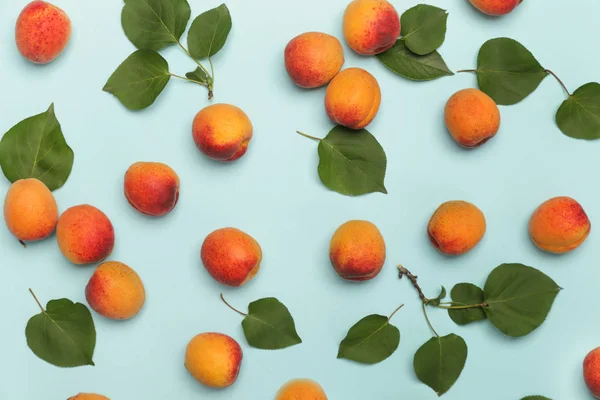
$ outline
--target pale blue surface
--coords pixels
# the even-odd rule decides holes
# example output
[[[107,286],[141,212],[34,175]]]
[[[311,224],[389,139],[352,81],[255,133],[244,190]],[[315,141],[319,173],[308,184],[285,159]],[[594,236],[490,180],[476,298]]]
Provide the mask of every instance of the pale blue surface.
[[[489,272],[501,262],[520,262],[540,268],[563,287],[545,325],[526,338],[508,340],[488,323],[459,328],[440,310],[429,311],[438,332],[463,335],[469,346],[469,356],[461,378],[443,398],[447,400],[518,400],[528,394],[543,394],[555,400],[590,399],[581,377],[581,362],[588,351],[600,344],[600,326],[595,299],[600,277],[598,236],[595,232],[579,250],[563,256],[543,254],[529,241],[526,225],[531,212],[543,201],[558,194],[578,198],[594,223],[600,220],[598,176],[600,142],[577,141],[561,134],[552,119],[565,94],[551,76],[522,104],[503,108],[500,134],[480,149],[466,152],[451,140],[443,124],[443,107],[450,94],[476,84],[474,75],[464,74],[426,83],[413,83],[392,74],[375,59],[358,57],[346,47],[346,65],[367,68],[379,81],[383,91],[382,107],[370,128],[388,154],[387,195],[376,194],[351,199],[329,191],[318,181],[316,144],[293,133],[298,129],[323,137],[332,126],[322,108],[324,89],[306,91],[296,88],[285,75],[282,53],[287,41],[300,32],[315,30],[341,35],[341,19],[347,0],[227,0],[234,26],[226,47],[214,58],[217,75],[214,101],[234,103],[247,112],[256,128],[247,156],[233,164],[217,164],[200,155],[190,136],[193,116],[208,103],[205,88],[173,80],[153,107],[134,114],[101,89],[113,70],[134,50],[120,28],[121,1],[55,0],[71,17],[75,31],[67,51],[53,64],[43,67],[31,65],[19,56],[13,40],[14,23],[26,0],[0,1],[1,133],[24,118],[42,112],[53,102],[67,140],[75,152],[75,164],[67,184],[55,194],[61,211],[75,204],[90,203],[105,211],[115,225],[117,242],[111,259],[122,261],[136,269],[144,280],[148,297],[143,313],[129,322],[113,322],[94,314],[98,336],[94,368],[58,369],[36,358],[26,346],[24,331],[27,320],[39,310],[26,289],[32,287],[43,301],[63,297],[85,303],[84,288],[94,268],[71,266],[60,253],[53,237],[24,249],[0,226],[0,298],[3,308],[0,335],[0,399],[62,400],[80,391],[101,392],[114,400],[135,399],[272,399],[278,388],[290,378],[309,377],[321,382],[332,400],[436,399],[435,393],[417,381],[412,369],[413,354],[431,335],[422,316],[417,295],[408,282],[396,279],[396,263],[414,270],[429,296],[464,280],[482,285]],[[463,0],[429,0],[450,10],[448,34],[441,51],[451,69],[474,68],[478,48],[488,39],[507,35],[525,44],[544,66],[555,71],[571,89],[600,78],[597,36],[598,0],[526,1],[511,15],[500,19],[486,18]],[[388,245],[386,266],[378,279],[357,285],[338,279],[328,262],[328,242],[334,230],[348,219],[369,219],[380,227]],[[237,226],[257,238],[264,251],[263,267],[256,279],[241,289],[224,288],[212,280],[200,264],[198,249],[210,231],[225,226]],[[243,345],[244,359],[239,379],[229,390],[212,391],[193,381],[183,366],[184,348],[191,337],[206,330],[229,333]],[[221,290],[239,308],[260,297],[276,296],[291,309],[304,344],[274,353],[250,348],[244,340],[239,317],[218,300]],[[440,202],[460,198],[477,204],[486,214],[489,229],[482,243],[472,252],[459,258],[444,258],[427,242],[426,223]],[[131,163],[142,160],[167,162],[178,172],[182,183],[180,202],[172,215],[152,220],[132,210],[122,194],[122,176]],[[394,319],[402,334],[400,348],[390,359],[372,367],[336,359],[338,344],[353,323],[370,313],[388,314],[400,303],[407,304]],[[177,47],[163,52],[175,73],[183,74],[194,66]],[[194,16],[220,2],[191,0]],[[400,13],[417,1],[395,1]],[[10,184],[1,177],[0,192],[4,193]]]

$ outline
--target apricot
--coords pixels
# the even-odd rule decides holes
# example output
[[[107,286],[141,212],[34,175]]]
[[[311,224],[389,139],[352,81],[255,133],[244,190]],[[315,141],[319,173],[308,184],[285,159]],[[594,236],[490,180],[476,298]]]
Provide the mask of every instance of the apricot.
[[[346,8],[343,19],[343,29],[344,35],[349,46],[357,53],[363,55],[373,55],[381,53],[387,50],[393,46],[400,35],[401,28],[399,15],[393,5],[389,2],[385,0],[353,0]]]
[[[545,202],[536,209],[532,215],[529,222],[529,232],[532,240],[536,246],[545,251],[555,253],[565,253],[573,250],[581,245],[587,238],[591,230],[591,224],[589,219],[582,206],[575,200],[569,197],[555,197]]]
[[[507,14],[514,10],[523,0],[470,0],[471,4],[483,13],[494,16],[499,16]]]
[[[109,398],[101,395],[89,393],[81,393],[79,394],[69,398],[68,400],[110,400]]]
[[[441,252],[448,255],[461,255],[473,249],[482,239],[486,230],[486,221],[483,213],[474,205],[465,201],[448,201],[439,206],[430,219],[428,226],[428,233],[431,243]]]
[[[172,168],[165,164],[157,162],[137,162],[130,166],[125,175],[124,182],[124,192],[128,201],[135,209],[144,214],[152,216],[162,216],[167,214],[172,211],[178,202],[180,182],[178,176]]]
[[[275,400],[327,400],[327,396],[321,386],[315,381],[308,379],[294,379],[283,385],[276,395]]]
[[[223,228],[214,231],[207,236],[203,243],[201,250],[201,259],[205,268],[214,279],[222,284],[230,286],[241,286],[253,278],[259,270],[262,257],[262,251],[260,246],[256,240],[249,235],[238,229],[234,228]]]
[[[232,338],[224,334],[211,332],[197,335],[190,341],[187,347],[185,357],[185,367],[194,378],[199,382],[209,387],[216,388],[224,388],[233,385],[237,379],[241,366],[243,355],[240,345]]]
[[[480,146],[495,136],[499,129],[500,125],[500,113],[497,105],[492,98],[483,92],[477,89],[465,89],[459,91],[452,95],[446,104],[445,109],[445,123],[453,139],[462,146],[469,148]]]
[[[363,69],[357,68],[348,68],[341,72],[332,80],[327,88],[325,98],[325,105],[326,111],[330,119],[334,122],[352,129],[361,129],[370,124],[378,112],[381,100],[381,93],[379,85],[376,79],[368,72]]]
[[[91,308],[103,316],[111,319],[120,320],[125,320],[134,317],[142,308],[145,302],[145,288],[138,274],[130,267],[120,262],[112,261],[108,261],[99,265],[90,279],[85,290],[86,299]]]
[[[17,20],[15,33],[17,48],[24,58],[34,63],[41,64],[45,64],[49,63],[59,56],[68,44],[71,34],[71,23],[69,18],[65,12],[52,4],[39,0],[35,0],[27,5],[20,14]]]
[[[9,231],[19,240],[23,242],[41,240],[46,238],[52,234],[56,227],[58,219],[58,208],[54,196],[44,183],[35,178],[16,180],[10,187],[6,195],[4,205],[4,218]]]
[[[600,347],[597,347],[589,352],[586,356],[583,362],[583,373],[584,381],[590,391],[595,398],[600,398]]]
[[[330,242],[330,248],[329,253],[331,262],[335,270],[339,276],[347,280],[358,281],[363,281],[372,279],[380,273],[384,264],[386,256],[386,248],[384,240],[378,228],[371,222],[359,220],[352,220],[341,225],[335,232]]]
[[[94,263],[102,261],[110,255],[113,249],[115,240],[114,229],[112,224],[108,217],[100,210],[93,206],[85,204],[72,207],[68,209],[60,216],[57,226],[57,239],[59,247],[64,256],[72,263],[80,265]]]
[[[344,63],[344,57],[342,45],[336,37],[320,32],[308,32],[297,36],[290,41],[286,47],[284,52],[285,66],[288,73],[293,82],[297,85],[304,88],[316,88],[327,84],[338,74]]]
[[[253,127],[247,115],[239,108],[235,106],[227,104],[215,104],[206,107],[197,114],[193,122],[192,132],[194,141],[199,150],[210,158],[219,161],[233,161],[238,159],[244,155],[247,151],[249,143],[253,135]]]

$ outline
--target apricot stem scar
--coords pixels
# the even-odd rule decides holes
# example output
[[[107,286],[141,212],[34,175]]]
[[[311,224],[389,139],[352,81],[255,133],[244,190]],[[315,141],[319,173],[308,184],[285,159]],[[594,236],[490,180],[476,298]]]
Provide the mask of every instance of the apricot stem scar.
[[[402,304],[394,310],[388,318],[388,321],[390,321],[395,314],[405,305],[403,304]]]
[[[222,293],[220,295],[221,300],[230,308],[230,309],[243,316],[246,317],[249,315],[238,310],[229,304],[225,299]]]
[[[546,69],[545,72],[553,76],[559,83],[565,91],[567,93],[568,97],[571,97],[571,94],[564,83],[563,82],[554,72],[548,69]]]
[[[43,313],[47,312],[45,310],[38,299],[30,287],[29,290],[29,291],[40,308]]]
[[[322,139],[306,134],[300,131],[296,131],[298,134],[305,137],[315,141],[320,142]]]

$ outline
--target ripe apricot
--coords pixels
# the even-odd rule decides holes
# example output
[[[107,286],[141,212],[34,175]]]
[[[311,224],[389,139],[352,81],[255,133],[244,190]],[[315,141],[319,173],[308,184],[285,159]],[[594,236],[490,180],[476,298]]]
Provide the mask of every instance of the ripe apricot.
[[[400,35],[401,28],[399,15],[393,5],[386,0],[353,0],[347,7],[344,14],[343,23],[343,29],[344,35],[349,46],[357,53],[363,55],[373,55],[378,54],[387,50],[393,46]]]
[[[227,104],[216,104],[205,107],[197,114],[193,122],[192,132],[194,141],[199,150],[210,158],[219,161],[233,161],[239,159],[247,152],[248,146],[253,134],[253,127],[247,115],[239,108],[235,106]]]
[[[532,215],[529,222],[529,231],[531,239],[540,249],[554,253],[565,253],[573,250],[581,245],[587,238],[591,230],[591,224],[582,206],[575,200],[569,197],[555,197],[545,202],[536,209]]]
[[[583,373],[584,381],[593,396],[600,399],[600,347],[597,347],[589,352],[586,356],[583,362]]]
[[[253,278],[259,271],[262,258],[262,251],[260,246],[256,240],[241,230],[234,228],[222,228],[215,231],[208,235],[204,241],[201,250],[201,258],[204,266],[211,276],[220,283],[230,286],[241,286]]]
[[[129,203],[137,210],[144,214],[152,216],[162,216],[167,214],[172,211],[178,202],[180,181],[174,170],[165,164],[156,162],[137,162],[130,166],[125,175],[124,182],[124,193]]]
[[[352,220],[341,225],[336,231],[331,239],[329,252],[332,265],[339,276],[347,280],[360,281],[368,280],[372,279],[379,274],[384,264],[386,255],[386,248],[384,240],[378,228],[372,222],[357,220]]]
[[[289,42],[284,51],[285,65],[287,71],[290,77],[295,84],[304,88],[316,88],[327,84],[338,74],[344,63],[344,57],[342,45],[338,39],[328,34],[319,32],[309,32],[298,35]]]
[[[66,47],[70,38],[71,32],[71,23],[69,18],[65,12],[52,4],[39,0],[35,0],[27,5],[22,11],[17,20],[15,33],[17,48],[24,58],[34,63],[42,64],[46,64],[54,60]]]
[[[81,393],[77,395],[69,398],[68,400],[110,400],[109,398],[101,395],[89,393]]]
[[[54,196],[44,183],[35,178],[16,180],[10,187],[7,193],[4,204],[4,218],[9,231],[18,239],[24,242],[41,240],[51,235],[54,231],[56,227],[58,219],[58,208]]]
[[[499,129],[500,125],[500,113],[498,107],[492,98],[483,92],[477,89],[465,89],[459,91],[450,97],[445,107],[445,123],[453,139],[462,146],[469,148],[480,146],[495,136]]]
[[[448,255],[461,255],[471,250],[480,242],[484,235],[486,230],[486,221],[483,213],[473,204],[463,201],[448,201],[439,206],[430,219],[428,226],[428,233],[431,243],[441,252]]]
[[[328,400],[327,396],[322,387],[315,381],[308,379],[295,379],[284,384],[276,394],[275,400]]]
[[[100,210],[93,206],[85,204],[72,207],[68,209],[60,216],[57,226],[57,241],[60,249],[64,256],[71,262],[75,264],[88,264],[102,261],[110,255],[113,249],[115,240],[114,229],[112,224],[108,217]]]
[[[523,0],[470,0],[471,4],[483,13],[494,16],[499,16],[507,14],[514,10]]]
[[[224,388],[233,385],[237,379],[241,366],[243,355],[240,345],[232,338],[224,334],[211,332],[197,335],[190,341],[187,347],[185,357],[185,367],[194,378],[199,382],[209,387],[216,388]]]
[[[378,112],[381,100],[381,93],[379,85],[377,81],[370,73],[363,69],[357,68],[349,68],[342,71],[332,80],[327,88],[325,98],[325,109],[330,119],[334,122],[352,129],[361,129],[370,124]]]
[[[138,274],[130,267],[120,262],[108,261],[98,266],[88,283],[85,290],[86,299],[91,308],[100,314],[111,319],[123,320],[132,318],[140,311],[145,302],[145,288]]]

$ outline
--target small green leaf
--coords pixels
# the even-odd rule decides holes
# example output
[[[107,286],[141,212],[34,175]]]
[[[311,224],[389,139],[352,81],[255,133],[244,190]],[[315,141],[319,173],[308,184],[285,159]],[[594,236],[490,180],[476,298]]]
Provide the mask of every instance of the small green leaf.
[[[193,57],[200,59],[210,58],[218,52],[224,46],[232,26],[232,22],[229,10],[225,4],[221,4],[220,6],[200,14],[193,22],[188,33],[188,42],[189,50]]]
[[[340,344],[337,357],[351,360],[367,364],[376,364],[386,359],[393,354],[398,347],[400,340],[400,332],[397,327],[390,324],[388,317],[379,315],[369,315],[361,320],[351,327],[346,336]]]
[[[125,4],[123,8],[121,18],[122,26],[126,35],[133,44],[139,49],[159,50],[170,45],[177,43],[185,30],[191,14],[191,10],[187,0],[125,0]]]
[[[563,102],[556,114],[556,121],[559,127],[564,134],[573,138],[591,140],[600,138],[600,83],[592,82],[584,85],[579,88]]]
[[[243,330],[249,345],[256,348],[270,350],[282,349],[302,343],[301,339],[297,334],[293,318],[286,307],[275,298],[263,298],[249,304],[249,312],[242,322]]]
[[[74,303],[67,299],[61,299],[48,302],[46,310],[32,317],[27,324],[26,331],[27,344],[36,356],[53,365],[64,368],[91,365],[95,365],[92,360],[96,341],[96,332],[91,314],[87,307],[80,303]]]
[[[13,127],[3,136],[0,142],[0,165],[3,172],[9,181],[14,182],[20,179],[35,178],[41,181],[51,190],[55,190],[63,186],[71,172],[75,154],[65,141],[60,124],[56,118],[53,103],[47,111],[24,120]]]
[[[489,275],[484,287],[484,302],[489,306],[484,308],[487,317],[492,324],[506,335],[513,337],[525,336],[533,331],[543,323],[549,312],[556,296],[560,290],[559,286],[550,278],[536,269],[520,264],[502,264],[493,270]]]
[[[453,334],[442,337],[433,337],[418,349],[414,357],[414,369],[419,380],[434,390],[440,396],[447,392],[459,377],[464,367],[467,356],[467,346],[464,340],[460,336]]]
[[[464,306],[475,305],[484,303],[484,293],[482,289],[475,285],[468,283],[459,283],[452,288],[451,295],[453,306]],[[475,321],[486,319],[486,315],[482,307],[475,307],[475,308],[448,310],[450,318],[458,325],[465,325]]]
[[[426,81],[436,79],[441,77],[455,75],[448,68],[441,56],[436,50],[426,55],[421,56],[413,53],[407,48],[403,39],[399,39],[393,47],[386,51],[377,55],[378,59],[389,69],[393,72],[405,78],[417,81]]]
[[[204,70],[199,67],[197,67],[194,71],[186,73],[186,77],[189,79],[196,81],[201,82],[208,85],[208,84],[212,83],[212,79],[204,72]]]
[[[434,6],[424,4],[420,4],[411,8],[404,13],[401,18],[402,35],[407,48],[412,52],[419,55],[426,55],[438,49],[443,43],[445,39],[447,24],[448,13],[444,10]]]
[[[447,293],[446,289],[442,285],[440,295],[434,299],[429,299],[427,303],[428,304],[434,306],[439,306],[441,301],[442,300],[446,297]]]
[[[116,96],[125,107],[132,110],[139,110],[150,106],[160,94],[170,79],[169,67],[167,61],[159,54],[155,51],[151,50],[138,50],[129,56],[115,71],[111,76],[104,87],[103,90]]]
[[[326,137],[319,142],[318,151],[320,162],[318,168],[319,177],[325,186],[332,190],[345,195],[356,196],[376,192],[387,193],[384,183],[387,161],[384,150],[374,136],[366,130],[354,130],[340,126],[335,126]]]
[[[495,38],[484,43],[479,52],[476,71],[479,87],[500,105],[512,105],[521,101],[535,90],[547,75],[546,71],[529,51],[521,44],[513,39],[505,38]]]
[[[548,398],[543,396],[536,395],[534,396],[529,396],[522,399],[523,400],[552,400]]]

